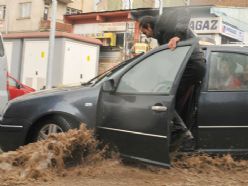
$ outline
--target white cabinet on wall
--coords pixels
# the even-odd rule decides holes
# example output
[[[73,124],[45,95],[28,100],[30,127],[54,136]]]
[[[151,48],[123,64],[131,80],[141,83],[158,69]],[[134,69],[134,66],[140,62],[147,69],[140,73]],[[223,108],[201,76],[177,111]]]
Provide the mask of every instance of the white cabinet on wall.
[[[98,72],[99,53],[101,42],[96,39],[83,37],[75,34],[58,32],[57,31],[55,40],[54,59],[51,66],[52,76],[52,87],[60,87],[66,85],[78,85],[96,76]],[[7,41],[6,47],[6,51],[9,61],[13,61],[9,65],[17,78],[20,78],[21,82],[37,90],[45,88],[46,84],[49,49],[49,32],[40,32],[38,33],[33,33],[11,34],[6,37]]]
[[[46,84],[46,78],[48,55],[48,48],[49,44],[48,41],[24,41],[24,52],[23,56],[22,73],[21,75],[22,81],[25,84],[37,90],[43,89]]]
[[[8,67],[8,71],[11,72],[11,66],[12,58],[13,46],[13,42],[4,42],[6,56],[7,58]]]
[[[98,65],[98,47],[96,46],[89,45],[84,43],[80,43],[68,41],[66,41],[65,44],[65,49],[63,76],[62,84],[74,84],[86,82],[97,75]]]

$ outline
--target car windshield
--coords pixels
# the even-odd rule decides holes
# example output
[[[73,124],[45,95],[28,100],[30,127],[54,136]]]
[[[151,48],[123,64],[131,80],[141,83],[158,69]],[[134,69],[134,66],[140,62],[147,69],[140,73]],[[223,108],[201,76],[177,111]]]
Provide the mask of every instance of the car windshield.
[[[117,71],[118,70],[122,68],[128,64],[129,64],[136,59],[144,54],[145,53],[142,53],[132,58],[122,62],[110,69],[95,77],[87,82],[82,84],[84,86],[90,85],[94,85],[98,83],[106,77],[110,76],[111,75]]]

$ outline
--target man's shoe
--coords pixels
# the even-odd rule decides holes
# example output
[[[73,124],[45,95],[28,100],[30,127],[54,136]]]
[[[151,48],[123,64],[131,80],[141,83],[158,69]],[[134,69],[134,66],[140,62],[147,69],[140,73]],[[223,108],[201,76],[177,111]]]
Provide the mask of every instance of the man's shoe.
[[[182,147],[187,144],[188,144],[187,146],[189,147],[191,143],[188,142],[192,141],[193,143],[194,139],[194,138],[192,134],[189,130],[185,131],[181,130],[180,130],[173,132],[171,135],[170,151],[174,151],[178,150],[182,145]]]
[[[188,130],[185,132],[184,139],[186,140],[190,140],[194,138],[190,130]]]

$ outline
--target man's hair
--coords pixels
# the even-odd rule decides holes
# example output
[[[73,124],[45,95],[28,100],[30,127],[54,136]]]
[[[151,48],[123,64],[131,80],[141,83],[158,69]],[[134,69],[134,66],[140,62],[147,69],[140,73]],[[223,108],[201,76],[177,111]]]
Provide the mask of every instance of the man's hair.
[[[155,17],[151,16],[144,16],[140,18],[139,21],[139,27],[142,28],[148,29],[149,25],[151,29],[154,30],[156,19]]]

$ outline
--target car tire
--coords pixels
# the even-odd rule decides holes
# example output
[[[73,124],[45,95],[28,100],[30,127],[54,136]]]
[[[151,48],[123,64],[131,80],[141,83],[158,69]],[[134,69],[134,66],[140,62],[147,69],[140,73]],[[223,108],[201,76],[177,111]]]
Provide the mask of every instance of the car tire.
[[[70,129],[76,128],[78,127],[75,122],[74,122],[70,120],[70,121],[61,116],[55,116],[39,121],[37,124],[37,126],[34,131],[32,140],[33,142],[41,140],[47,139],[50,134],[54,133],[65,132],[69,130]]]

